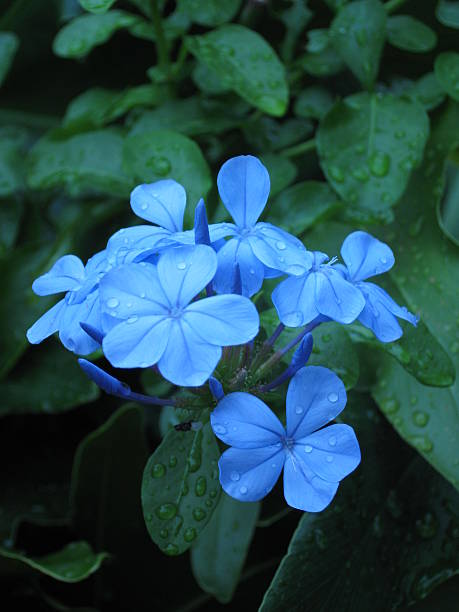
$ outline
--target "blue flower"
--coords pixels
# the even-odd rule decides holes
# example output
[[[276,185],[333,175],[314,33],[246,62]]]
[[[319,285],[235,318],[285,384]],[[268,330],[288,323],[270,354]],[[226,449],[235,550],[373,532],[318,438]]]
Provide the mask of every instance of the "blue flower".
[[[251,296],[259,290],[264,278],[276,277],[283,273],[300,274],[311,266],[309,255],[300,241],[286,232],[268,223],[257,222],[266,204],[270,188],[269,174],[261,162],[251,155],[234,157],[224,163],[218,175],[217,181],[219,193],[224,205],[234,220],[236,224],[226,224],[227,234],[234,236],[218,250],[218,269],[213,284],[217,293],[227,293],[231,291],[236,262],[239,266],[242,282],[243,295]]]
[[[364,231],[357,231],[352,233],[344,240],[341,250],[341,255],[347,267],[342,269],[346,277],[364,295],[365,305],[358,318],[361,323],[372,330],[377,338],[384,343],[394,341],[402,336],[403,331],[395,317],[403,318],[415,326],[419,319],[408,311],[406,307],[400,307],[381,287],[369,282],[365,282],[369,277],[383,273],[391,269],[395,261],[393,253],[389,246]]]
[[[291,327],[303,326],[320,316],[346,324],[350,323],[358,317],[365,305],[365,300],[360,290],[344,278],[342,271],[338,268],[333,266],[334,260],[325,263],[329,259],[327,255],[319,251],[311,252],[313,259],[312,268],[300,276],[291,276],[280,283],[273,292],[272,299],[280,320],[285,325]]]
[[[150,367],[156,363],[163,377],[178,385],[195,386],[203,384],[214,370],[221,356],[223,346],[242,344],[252,339],[258,332],[259,320],[256,308],[247,298],[236,295],[222,295],[192,301],[214,277],[217,266],[217,256],[212,248],[204,245],[169,249],[160,255],[157,266],[146,262],[126,264],[108,273],[102,280],[100,289],[102,310],[116,323],[103,338],[103,351],[112,365],[122,368]]]
[[[44,314],[27,332],[27,339],[33,344],[39,343],[54,333],[59,331],[59,337],[64,346],[69,350],[77,354],[83,355],[91,353],[100,345],[81,328],[80,323],[85,323],[96,329],[101,329],[101,318],[98,287],[100,279],[110,268],[106,258],[106,252],[102,251],[89,259],[86,266],[75,255],[66,255],[57,260],[51,270],[34,281],[32,288],[37,295],[44,296],[66,291],[66,296]]]
[[[239,392],[229,394],[220,401],[211,415],[211,423],[214,433],[225,443],[230,446],[222,455],[219,461],[220,481],[225,493],[241,501],[255,501],[262,498],[271,491],[284,468],[284,496],[289,505],[298,509],[311,512],[321,511],[330,503],[336,492],[340,481],[357,467],[361,459],[359,446],[353,430],[349,425],[337,424],[323,427],[341,413],[346,403],[346,393],[342,381],[332,372],[324,367],[308,366],[299,370],[289,384],[286,401],[286,429],[265,403],[250,394]]]
[[[138,216],[157,225],[140,225],[119,230],[110,239],[107,246],[108,257],[110,262],[119,264],[143,260],[169,247],[195,244],[195,230],[183,231],[183,221],[186,204],[186,191],[177,181],[167,179],[148,184],[143,184],[138,186],[132,191],[130,201],[133,212]],[[218,224],[210,227],[211,239],[215,241],[227,235],[226,224]]]

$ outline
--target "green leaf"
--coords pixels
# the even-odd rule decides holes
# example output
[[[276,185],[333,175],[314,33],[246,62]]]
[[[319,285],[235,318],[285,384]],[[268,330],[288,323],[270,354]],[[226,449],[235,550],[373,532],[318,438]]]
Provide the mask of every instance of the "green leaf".
[[[348,2],[350,0],[325,0],[326,4],[334,11],[338,10]]]
[[[456,204],[458,200],[459,190],[459,168],[455,159],[454,161],[448,160],[446,170],[446,185],[444,197],[437,205],[438,221],[441,228],[445,235],[457,246],[459,246],[459,208]]]
[[[104,559],[109,556],[105,553],[95,553],[86,541],[70,543],[61,550],[41,557],[28,557],[19,552],[0,548],[0,572],[15,573],[13,574],[34,571],[62,582],[75,583],[84,580],[99,569]]]
[[[327,183],[316,181],[304,181],[291,186],[279,195],[269,210],[269,220],[287,231],[300,235],[309,228],[333,215],[342,205]]]
[[[333,44],[342,59],[353,73],[367,89],[371,89],[378,75],[380,58],[386,35],[386,12],[380,0],[357,0],[340,8],[330,27],[330,37]]]
[[[132,182],[122,169],[123,135],[117,128],[103,130],[61,137],[59,131],[52,132],[41,139],[35,144],[29,155],[28,185],[31,189],[47,189],[57,187],[65,187],[71,195],[75,196],[94,191],[119,196],[127,196],[132,186]]]
[[[381,362],[376,385],[372,388],[372,395],[384,414],[404,440],[412,446],[435,468],[459,490],[459,455],[457,449],[457,440],[459,436],[459,413],[452,389],[436,389],[423,386],[395,361],[385,357]]]
[[[151,456],[145,467],[142,484],[142,506],[148,532],[153,540],[162,551],[171,556],[183,553],[192,545],[209,521],[215,508],[219,501],[221,490],[218,480],[217,462],[221,454],[209,422],[198,431],[178,432],[174,430],[169,431],[159,446]]]
[[[311,29],[307,31],[308,40],[306,46],[307,51],[314,54],[318,54],[324,51],[329,47],[330,43],[329,33],[328,29]]]
[[[264,152],[267,151],[276,151],[290,146],[294,144],[307,139],[313,132],[313,125],[311,121],[306,119],[298,119],[292,118],[282,122],[282,123],[270,117],[263,116],[254,121],[246,122],[242,127],[246,141],[254,148]]]
[[[220,75],[214,70],[205,64],[198,62],[192,72],[192,77],[195,84],[203,93],[210,95],[218,95],[230,91],[230,89],[227,85],[223,84]]]
[[[326,367],[335,372],[342,380],[347,390],[355,386],[359,377],[359,362],[357,354],[351,341],[342,326],[333,322],[322,324],[322,325],[313,332],[314,343],[313,350],[307,365],[318,365]]]
[[[28,135],[26,130],[16,127],[0,127],[0,197],[4,197],[12,194],[24,188],[24,177],[25,173],[24,162],[24,158]]]
[[[232,20],[238,12],[241,4],[241,0],[225,0],[225,3],[220,0],[206,0],[206,3],[201,0],[178,0],[178,10],[185,14],[195,23],[200,25],[212,27],[221,25]]]
[[[161,98],[160,89],[152,85],[143,85],[137,87],[129,88],[123,91],[115,91],[97,87],[89,89],[73,99],[67,108],[63,120],[63,126],[73,129],[78,128],[82,130],[101,127],[117,119],[135,107],[149,107],[157,105]]]
[[[240,25],[232,24],[220,27],[202,36],[187,37],[186,41],[188,49],[195,55],[197,59],[222,76],[222,83],[235,91],[243,98],[256,107],[270,115],[281,116],[285,113],[288,103],[288,85],[286,80],[285,69],[272,48],[258,33]]]
[[[267,153],[261,157],[261,160],[266,167],[269,173],[271,186],[270,193],[271,198],[275,197],[278,193],[282,192],[295,178],[298,172],[296,165],[288,159],[277,154]]]
[[[127,28],[134,25],[141,20],[139,17],[120,10],[114,10],[106,13],[83,15],[72,20],[61,29],[56,36],[53,43],[53,50],[56,55],[67,58],[83,58],[95,47],[103,44],[110,39],[113,34],[118,30],[122,28]]]
[[[429,122],[427,114],[421,106],[412,101],[391,95],[361,93],[349,97],[336,104],[319,125],[317,142],[321,165],[332,186],[343,199],[356,207],[377,213],[396,204],[406,188],[413,167],[420,162],[429,131]]]
[[[32,414],[61,413],[79,405],[91,402],[99,396],[98,388],[84,374],[78,365],[76,356],[69,352],[56,342],[49,342],[45,345],[31,349],[30,356],[17,371],[10,374],[7,380],[0,382],[0,393],[3,399],[0,409],[0,416],[7,414]],[[31,392],[25,393],[26,388]]]
[[[390,44],[400,49],[413,52],[427,52],[433,49],[437,43],[437,35],[433,30],[420,21],[409,15],[398,15],[387,18],[387,38]]]
[[[182,184],[186,190],[188,206],[184,217],[191,224],[194,217],[194,208],[201,197],[205,198],[212,185],[209,168],[197,144],[185,136],[176,132],[165,130],[156,130],[131,135],[125,141],[123,156],[123,165],[127,172],[131,174],[134,183],[147,183],[166,178],[171,178]]]
[[[436,7],[436,16],[439,21],[444,25],[455,29],[459,29],[459,1],[439,0]]]
[[[308,74],[317,77],[321,77],[332,76],[340,72],[344,69],[344,64],[334,48],[328,46],[323,51],[305,54],[298,59],[299,66]]]
[[[18,199],[11,199],[10,201],[2,203],[0,207],[0,257],[2,257],[14,246],[19,230],[20,223],[23,212],[23,206]]]
[[[352,324],[346,328],[354,342],[363,343],[373,348],[382,350],[396,359],[403,367],[410,374],[423,384],[436,387],[449,387],[454,383],[456,375],[454,366],[448,354],[429,331],[425,324],[421,320],[416,328],[408,324],[403,324],[403,336],[396,342],[380,343],[369,329],[357,324]],[[403,300],[398,299],[399,293],[392,286],[388,291],[389,295],[398,302]],[[387,289],[386,282],[383,286]]]
[[[222,493],[220,501],[213,514],[211,519],[191,551],[191,567],[195,578],[202,590],[216,597],[219,602],[227,603],[231,600],[238,583],[240,575],[254,532],[260,509],[260,503],[243,503]]]
[[[459,369],[459,312],[455,279],[459,277],[459,252],[439,228],[435,206],[440,203],[445,183],[445,161],[450,151],[458,146],[459,138],[456,127],[459,121],[459,105],[451,102],[438,117],[433,127],[431,138],[427,146],[424,164],[414,173],[401,204],[401,212],[393,225],[386,230],[384,237],[394,249],[396,265],[391,273],[391,277],[399,289],[409,309],[419,314],[420,318],[450,357],[457,373]],[[459,380],[446,391],[420,388],[423,392],[424,410],[433,405],[444,429],[437,429],[438,420],[432,420],[432,432],[427,428],[426,433],[439,453],[443,437],[455,432],[455,437],[459,436],[458,422],[459,406]],[[436,467],[449,477],[458,480],[459,461],[455,466],[450,454],[441,468],[435,463]],[[407,374],[399,374],[394,363],[392,367],[397,373],[397,380],[403,379],[407,387],[419,387],[415,380],[410,380]],[[401,384],[399,394],[406,391]]]
[[[14,32],[0,32],[0,86],[1,86],[10,69],[12,62],[19,46],[19,38]]]
[[[322,119],[324,115],[328,112],[333,105],[333,99],[331,94],[324,88],[320,86],[311,86],[301,91],[296,99],[294,107],[294,112],[297,116],[307,118]]]
[[[459,53],[453,52],[443,52],[436,57],[434,68],[436,77],[441,85],[451,98],[459,102]]]
[[[307,605],[308,612],[317,612],[335,609],[338,601],[340,612],[368,611],[377,606],[377,610],[395,610],[416,603],[459,570],[458,550],[452,538],[459,525],[457,492],[445,481],[441,479],[419,459],[413,460],[407,470],[402,472],[403,466],[389,455],[396,450],[377,419],[373,409],[369,409],[369,418],[364,416],[367,409],[360,406],[361,414],[359,420],[353,420],[362,449],[363,464],[358,468],[359,475],[351,475],[340,486],[336,500],[323,512],[316,514],[304,513],[289,545],[288,551],[281,563],[262,602],[260,612],[277,612],[280,600],[283,608],[292,612],[302,612]]]
[[[87,11],[95,14],[100,13],[105,13],[114,4],[116,0],[79,0],[80,5]]]
[[[441,88],[436,76],[434,73],[427,73],[406,90],[407,95],[417,102],[424,106],[427,111],[432,110],[441,104],[444,100],[446,96],[444,90]]]
[[[286,62],[290,62],[294,56],[295,48],[302,33],[312,18],[314,14],[307,5],[307,2],[295,2],[289,7],[280,12],[279,17],[285,27],[285,33],[281,48],[281,56]]]

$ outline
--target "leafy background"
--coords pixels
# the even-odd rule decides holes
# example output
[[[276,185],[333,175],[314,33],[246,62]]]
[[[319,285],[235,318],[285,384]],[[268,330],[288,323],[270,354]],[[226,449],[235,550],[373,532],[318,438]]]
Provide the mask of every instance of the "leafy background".
[[[149,610],[157,607],[178,612],[221,609],[308,610],[456,610],[459,593],[459,389],[456,374],[459,363],[459,91],[459,2],[399,0],[222,1],[58,0],[46,3],[0,0],[0,263],[3,293],[0,308],[1,430],[0,579],[5,610]],[[168,470],[187,458],[173,456],[167,431],[176,416],[102,396],[78,369],[74,358],[51,339],[39,347],[28,347],[24,332],[52,303],[52,298],[36,298],[30,283],[64,253],[73,252],[84,258],[103,247],[114,229],[134,222],[128,206],[129,191],[138,183],[172,177],[185,185],[189,204],[186,222],[190,227],[197,198],[204,196],[213,221],[225,218],[214,185],[219,166],[226,158],[243,152],[260,156],[270,171],[273,186],[265,218],[302,237],[307,247],[337,254],[344,235],[360,227],[386,240],[395,251],[396,265],[383,286],[422,318],[417,330],[407,328],[401,341],[383,346],[361,326],[323,326],[315,331],[312,363],[328,365],[342,377],[350,394],[344,419],[356,428],[362,448],[363,464],[343,483],[331,508],[316,516],[286,509],[279,487],[263,504],[241,504],[217,492],[208,498],[199,538],[189,529],[185,555],[168,558],[155,543],[162,537],[154,519],[142,514],[140,492],[144,467],[158,444]],[[147,374],[130,383],[165,396],[174,390]],[[259,298],[266,332],[275,324],[267,290]],[[192,480],[198,498],[203,476],[198,466]],[[217,449],[205,446],[210,467]],[[196,520],[196,509],[189,505],[183,512]]]

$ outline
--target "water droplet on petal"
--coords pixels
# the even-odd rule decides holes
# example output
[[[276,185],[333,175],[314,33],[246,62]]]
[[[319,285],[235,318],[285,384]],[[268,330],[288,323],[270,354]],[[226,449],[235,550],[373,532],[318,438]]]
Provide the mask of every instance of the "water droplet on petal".
[[[248,492],[248,488],[245,486],[241,486],[239,490],[242,495],[244,495]]]
[[[326,457],[326,461],[329,463],[333,462],[333,456],[331,455],[327,455]]]
[[[276,244],[276,247],[280,250],[285,250],[286,248],[286,244],[284,242],[280,241],[279,240]]]
[[[382,264],[386,264],[387,263],[387,259],[386,257],[382,257],[381,256],[380,261]]]
[[[239,481],[240,477],[240,474],[236,471],[232,471],[230,474],[230,479],[234,482],[235,482]]]
[[[142,292],[140,295],[140,296],[142,299],[145,298],[146,295],[145,292]]]
[[[304,451],[307,453],[311,453],[313,449],[313,447],[309,445],[305,445],[304,447]]]
[[[328,441],[329,445],[332,446],[336,446],[337,441],[336,436],[331,436]]]
[[[302,414],[304,410],[302,406],[296,406],[295,411],[295,413],[299,415],[300,414]]]
[[[332,392],[328,394],[327,398],[331,403],[335,403],[338,401],[339,397],[337,393],[333,392]]]
[[[108,308],[116,308],[118,305],[119,307],[119,300],[116,298],[110,298],[107,300],[107,304]]]
[[[216,434],[220,434],[223,435],[227,433],[227,429],[222,425],[218,424],[216,424],[213,426],[213,430]]]
[[[186,263],[184,262],[180,262],[177,264],[177,268],[181,270],[184,270],[186,267]]]
[[[133,315],[127,319],[127,323],[130,324],[134,323],[138,320],[138,316],[137,315]]]
[[[141,208],[140,206],[141,210],[146,210],[148,207],[149,206],[148,203],[142,203]]]

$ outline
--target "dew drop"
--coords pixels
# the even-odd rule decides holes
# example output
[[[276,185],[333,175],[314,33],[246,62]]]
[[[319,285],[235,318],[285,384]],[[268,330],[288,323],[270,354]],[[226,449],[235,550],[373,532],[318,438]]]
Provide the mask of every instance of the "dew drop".
[[[177,457],[175,455],[171,455],[171,457],[169,459],[169,467],[172,467],[170,468],[176,467],[177,463]]]
[[[140,210],[146,210],[148,207],[149,206],[148,203],[142,203],[140,208],[142,209]]]
[[[175,544],[170,543],[163,549],[165,553],[166,554],[170,556],[174,556],[178,554],[179,553],[179,549],[178,548]]]
[[[127,319],[127,323],[129,324],[133,324],[134,323],[138,320],[138,316],[137,315],[133,315]]]
[[[286,248],[286,244],[284,242],[280,241],[279,240],[276,244],[276,247],[280,250],[285,250]]]
[[[240,474],[236,471],[232,471],[230,474],[230,479],[234,482],[239,481],[240,477]]]
[[[205,477],[204,476],[200,476],[197,480],[195,486],[195,492],[198,497],[202,497],[206,492],[207,488],[207,482]]]
[[[327,455],[326,457],[326,461],[329,463],[333,462],[333,456],[331,455]]]
[[[313,447],[309,445],[305,445],[304,447],[304,451],[307,453],[311,453],[313,449]]]
[[[133,303],[129,301],[129,302],[126,303],[127,308],[132,308],[133,304]]]
[[[329,400],[331,403],[335,403],[338,401],[339,397],[337,393],[333,392],[332,392],[327,395],[328,402]]]
[[[177,264],[177,268],[181,270],[187,269],[186,268],[186,263],[184,262],[180,262]]]
[[[169,533],[167,529],[161,529],[160,532],[160,537],[164,539],[168,537]]]
[[[145,292],[143,292],[140,294],[140,298],[144,299],[146,296]]]
[[[242,495],[244,495],[248,492],[248,488],[245,486],[241,486],[239,490]]]
[[[337,441],[336,436],[331,436],[328,441],[329,445],[332,446],[336,446]]]
[[[109,298],[106,303],[107,303],[108,308],[115,308],[119,306],[119,300],[116,298]]]
[[[255,270],[252,268],[250,268],[249,272],[251,275],[255,274]]]
[[[369,158],[369,164],[370,170],[374,176],[379,177],[383,177],[387,175],[389,171],[390,165],[390,158],[388,154],[383,152],[376,152]]]
[[[227,433],[227,430],[225,426],[219,424],[215,424],[214,426],[213,424],[213,431],[217,434],[223,435]]]
[[[166,470],[165,466],[161,463],[154,464],[151,470],[151,476],[154,478],[160,478],[164,476],[166,472]]]
[[[164,520],[169,520],[175,517],[177,513],[177,506],[172,503],[164,503],[155,509],[155,512],[159,519]]]
[[[302,406],[296,406],[295,411],[295,413],[299,415],[300,414],[302,414],[304,410]]]
[[[382,264],[386,264],[387,263],[387,259],[386,257],[382,257],[381,256],[380,261]]]
[[[196,537],[196,530],[192,527],[188,528],[187,528],[184,533],[184,540],[187,542],[192,542]]]

